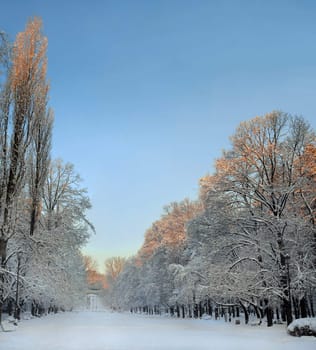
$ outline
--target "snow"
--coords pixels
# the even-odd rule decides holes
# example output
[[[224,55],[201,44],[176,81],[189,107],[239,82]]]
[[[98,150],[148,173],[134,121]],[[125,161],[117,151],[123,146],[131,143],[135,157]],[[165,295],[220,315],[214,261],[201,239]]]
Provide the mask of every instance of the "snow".
[[[285,325],[276,325],[270,328],[263,326],[254,327],[212,320],[178,319],[154,316],[134,315],[126,313],[94,312],[73,312],[50,315],[46,317],[22,321],[16,332],[0,333],[0,348],[7,350],[81,350],[181,350],[229,350],[267,350],[295,350],[299,348],[303,350],[316,350],[316,339],[312,337],[293,337],[287,334]]]
[[[17,323],[14,323],[8,320],[4,320],[3,322],[2,320],[1,327],[2,331],[6,332],[15,331],[17,329],[16,324]]]
[[[293,332],[296,327],[298,328],[309,327],[309,329],[315,332],[316,332],[316,318],[300,318],[302,319],[297,319],[292,322],[288,327],[288,331]]]

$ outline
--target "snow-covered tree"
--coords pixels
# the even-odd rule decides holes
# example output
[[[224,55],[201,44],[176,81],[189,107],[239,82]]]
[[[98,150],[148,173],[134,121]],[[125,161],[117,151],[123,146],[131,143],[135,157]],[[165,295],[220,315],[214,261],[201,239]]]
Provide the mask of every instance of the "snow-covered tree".
[[[140,306],[145,307],[165,302],[171,309],[174,305],[183,307],[183,314],[201,314],[204,304],[228,308],[241,306],[247,317],[249,306],[256,312],[258,318],[267,317],[268,325],[272,325],[273,313],[290,323],[294,311],[296,317],[313,313],[312,297],[315,293],[315,168],[315,147],[316,141],[314,132],[302,117],[288,115],[281,112],[273,112],[262,117],[257,117],[240,125],[232,137],[232,148],[224,153],[216,162],[215,174],[204,176],[200,181],[200,202],[188,207],[180,203],[166,208],[165,213],[146,233],[144,243],[134,261],[127,264],[113,289],[118,297],[124,293],[122,307]],[[164,285],[163,290],[158,285]],[[202,309],[196,313],[196,308]]]
[[[291,307],[293,295],[296,291],[293,281],[298,279],[298,269],[301,277],[312,276],[314,265],[313,250],[307,247],[313,242],[314,232],[312,221],[313,188],[307,175],[306,164],[314,164],[311,150],[315,141],[315,136],[308,124],[300,117],[293,117],[280,112],[274,112],[263,117],[259,117],[241,124],[232,138],[232,150],[224,152],[223,157],[216,161],[216,175],[204,177],[201,181],[201,197],[206,211],[199,220],[191,222],[191,248],[202,246],[197,252],[209,260],[208,266],[221,266],[222,273],[211,283],[209,277],[205,278],[211,289],[216,291],[216,283],[223,291],[235,291],[235,296],[253,304],[262,305],[266,313],[271,316],[271,308],[275,303],[277,298],[282,301],[288,323],[292,317]],[[211,235],[211,246],[205,254],[205,247],[210,246],[204,239],[207,234]],[[304,283],[307,292],[314,282]],[[216,275],[216,268],[209,276]],[[224,265],[220,260],[225,257]],[[296,253],[301,251],[301,257]],[[297,268],[302,265],[304,260],[304,267]]]
[[[65,164],[60,160],[50,162],[50,151],[52,134],[53,114],[48,105],[48,96],[49,86],[46,78],[47,62],[46,54],[47,40],[42,33],[41,19],[33,18],[27,25],[25,31],[18,34],[12,49],[4,34],[0,32],[0,195],[0,322],[3,303],[15,304],[16,317],[23,303],[32,302],[35,309],[55,306],[69,308],[83,298],[86,288],[86,276],[84,262],[80,250],[87,241],[93,227],[87,218],[86,213],[91,206],[86,189],[81,187],[79,175],[75,173],[72,164]]]
[[[1,90],[0,113],[0,147],[1,151],[0,160],[1,169],[0,180],[0,257],[2,273],[1,281],[8,279],[2,274],[9,273],[7,269],[8,257],[8,242],[18,231],[18,220],[22,216],[20,203],[24,194],[25,183],[27,171],[27,154],[32,139],[35,135],[36,126],[40,123],[41,116],[46,113],[46,103],[42,103],[47,93],[46,72],[46,57],[47,39],[41,34],[41,21],[36,18],[27,24],[25,31],[18,34],[13,47],[12,58],[12,64],[6,63],[8,70],[5,81]],[[1,290],[0,301],[0,309],[4,299],[4,294]],[[1,54],[1,58],[8,57]]]
[[[118,256],[117,256],[106,259],[104,266],[105,266],[105,271],[106,281],[111,285],[118,277],[121,273],[123,271],[126,260],[126,258]]]

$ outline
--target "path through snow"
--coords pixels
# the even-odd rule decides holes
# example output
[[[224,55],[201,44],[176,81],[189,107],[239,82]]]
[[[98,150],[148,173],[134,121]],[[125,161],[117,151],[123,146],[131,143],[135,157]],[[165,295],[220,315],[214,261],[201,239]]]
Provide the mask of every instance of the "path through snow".
[[[104,312],[75,312],[50,315],[44,318],[22,321],[17,331],[9,333],[0,333],[0,350],[7,350],[151,350],[255,350],[316,350],[316,337],[311,337],[294,338],[286,334],[285,326],[275,326],[268,328],[264,326],[256,327],[240,325],[239,326],[219,321],[206,320],[176,319]]]

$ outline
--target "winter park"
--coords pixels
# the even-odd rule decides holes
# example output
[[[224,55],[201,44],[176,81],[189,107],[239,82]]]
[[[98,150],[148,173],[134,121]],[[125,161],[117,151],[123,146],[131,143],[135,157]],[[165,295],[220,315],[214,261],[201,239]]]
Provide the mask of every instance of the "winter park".
[[[258,2],[247,0],[210,0],[104,1],[70,0],[66,2],[30,0],[2,3],[0,14],[0,350],[207,350],[316,350],[316,47],[312,46],[316,33],[316,3],[305,1],[285,0]]]

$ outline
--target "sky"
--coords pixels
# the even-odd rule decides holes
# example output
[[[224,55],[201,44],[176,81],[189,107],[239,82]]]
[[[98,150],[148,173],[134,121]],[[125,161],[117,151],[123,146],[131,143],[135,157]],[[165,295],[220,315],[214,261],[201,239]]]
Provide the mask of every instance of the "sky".
[[[28,20],[37,15],[43,19],[43,32],[48,38],[48,78],[50,82],[50,104],[55,114],[52,153],[53,157],[72,163],[83,179],[82,186],[87,188],[93,206],[87,215],[97,230],[83,252],[94,257],[102,270],[104,260],[112,256],[132,256],[141,247],[146,230],[159,218],[168,203],[186,198],[196,199],[198,195],[198,180],[207,173],[212,173],[214,160],[221,156],[222,150],[230,147],[229,139],[240,122],[276,110],[302,115],[316,130],[316,2],[311,0],[243,0],[168,0],[144,1],[136,0],[0,0],[0,29],[6,32],[13,41],[18,32],[23,31]]]

